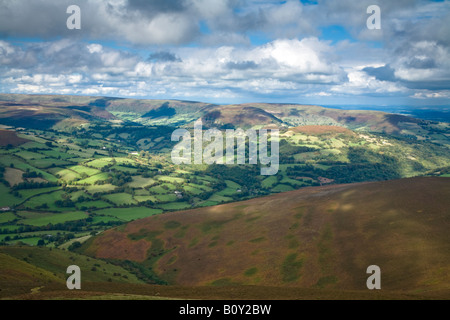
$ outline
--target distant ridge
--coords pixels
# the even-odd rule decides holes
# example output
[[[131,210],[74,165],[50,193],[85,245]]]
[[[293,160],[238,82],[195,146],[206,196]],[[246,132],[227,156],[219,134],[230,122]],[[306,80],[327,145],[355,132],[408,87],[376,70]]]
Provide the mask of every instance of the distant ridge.
[[[342,110],[299,104],[249,103],[237,105],[219,105],[197,102],[174,100],[159,100],[133,99],[102,97],[49,95],[0,94],[0,124],[17,127],[23,127],[37,129],[65,129],[95,122],[101,122],[115,120],[129,121],[146,125],[189,126],[199,118],[203,118],[205,126],[223,128],[257,128],[270,127],[285,128],[309,125],[341,126],[349,129],[392,134],[405,134],[413,128],[420,130],[429,131],[429,121],[416,119],[412,117],[375,111]]]

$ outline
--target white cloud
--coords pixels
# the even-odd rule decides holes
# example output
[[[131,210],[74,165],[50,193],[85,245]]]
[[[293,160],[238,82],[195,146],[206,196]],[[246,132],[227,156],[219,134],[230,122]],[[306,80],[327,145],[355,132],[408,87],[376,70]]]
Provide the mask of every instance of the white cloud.
[[[332,87],[331,91],[336,93],[340,93],[352,95],[371,94],[385,94],[400,93],[405,92],[408,90],[399,84],[387,81],[382,81],[378,80],[373,76],[368,75],[366,72],[359,70],[353,70],[348,72],[348,82],[334,86]]]
[[[412,96],[411,97],[415,99],[435,99],[450,98],[450,91],[433,92],[427,91],[420,91],[422,92],[417,92]]]

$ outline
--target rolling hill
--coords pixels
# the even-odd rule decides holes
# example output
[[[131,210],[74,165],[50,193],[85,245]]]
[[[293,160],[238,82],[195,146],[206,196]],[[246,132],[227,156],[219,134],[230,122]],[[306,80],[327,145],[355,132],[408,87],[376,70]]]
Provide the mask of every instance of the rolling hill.
[[[251,103],[235,105],[217,105],[191,101],[130,99],[105,97],[7,94],[0,94],[0,124],[10,126],[37,129],[54,129],[65,130],[92,123],[116,121],[122,121],[147,125],[170,126],[174,127],[184,126],[191,127],[197,119],[202,118],[206,127],[228,128],[257,129],[265,127],[279,129],[309,125],[339,126],[353,130],[380,133],[403,136],[429,137],[435,134],[441,135],[448,131],[448,123],[438,123],[397,114],[391,114],[378,111],[333,109],[316,106],[296,104],[281,104]],[[448,140],[448,138],[441,136],[437,141]]]
[[[214,105],[200,102],[169,100],[146,100],[98,97],[0,94],[0,191],[4,195],[0,201],[0,297],[33,299],[90,297],[156,299],[161,297],[182,298],[311,299],[322,298],[449,298],[449,179],[450,124],[421,120],[405,116],[374,111],[339,110],[307,105],[251,103],[236,105]],[[201,117],[205,128],[279,129],[279,170],[275,176],[261,176],[258,165],[174,165],[170,158],[174,143],[170,136],[177,127],[190,128]],[[83,270],[83,292],[68,293],[64,283],[65,267],[79,263]],[[366,287],[366,268],[374,263],[382,269],[382,292],[369,291]]]
[[[345,290],[367,293],[366,282],[366,267],[377,264],[382,270],[382,293],[395,293],[428,295],[450,298],[450,235],[448,231],[450,219],[450,179],[430,177],[404,179],[388,181],[307,188],[251,200],[198,209],[168,213],[143,219],[109,230],[90,240],[82,248],[83,253],[95,257],[137,266],[146,271],[148,277],[156,283],[189,286],[230,286],[243,285],[332,290]]]

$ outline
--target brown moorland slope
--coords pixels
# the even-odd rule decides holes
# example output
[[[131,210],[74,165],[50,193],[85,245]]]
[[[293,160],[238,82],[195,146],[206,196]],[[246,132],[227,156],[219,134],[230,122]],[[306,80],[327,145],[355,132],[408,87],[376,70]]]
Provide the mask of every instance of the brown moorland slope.
[[[107,231],[89,241],[82,249],[85,253],[100,258],[135,261],[154,273],[155,277],[164,283],[187,286],[247,285],[336,290],[366,290],[367,266],[379,265],[382,273],[382,288],[384,293],[395,292],[418,294],[437,294],[450,298],[450,236],[449,232],[450,212],[450,178],[426,177],[377,182],[308,188],[241,202],[185,211],[174,212],[135,221],[121,227]]]
[[[16,146],[20,145],[29,141],[29,140],[22,138],[17,136],[16,132],[7,130],[0,129],[0,147],[1,147],[9,145]]]

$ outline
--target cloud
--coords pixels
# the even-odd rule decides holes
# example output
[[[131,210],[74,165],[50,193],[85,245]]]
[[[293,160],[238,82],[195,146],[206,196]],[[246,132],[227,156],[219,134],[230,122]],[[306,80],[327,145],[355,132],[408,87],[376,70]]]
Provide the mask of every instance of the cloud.
[[[147,60],[147,61],[154,62],[181,62],[181,59],[174,54],[170,52],[164,51],[160,51],[158,52],[157,52],[150,54]]]
[[[226,67],[229,69],[242,70],[255,69],[259,66],[253,61],[247,61],[235,62],[231,61],[226,64]]]
[[[304,90],[306,84],[334,84],[346,79],[345,72],[326,55],[333,50],[328,43],[319,41],[316,37],[299,40],[278,40],[248,50],[244,47],[225,46],[217,48],[181,48],[174,51],[158,51],[151,53],[147,59],[143,59],[137,54],[110,48],[97,43],[87,44],[66,40],[52,42],[30,43],[24,47],[16,46],[4,41],[0,42],[0,61],[10,61],[8,65],[3,65],[1,69],[11,71],[12,65],[17,72],[13,75],[5,72],[0,81],[7,83],[11,90],[27,90],[34,93],[37,88],[48,93],[56,93],[56,87],[68,89],[74,93],[94,92],[90,89],[97,88],[98,92],[106,92],[106,88],[115,88],[128,96],[140,95],[147,96],[159,91],[172,96],[198,90],[216,96],[215,92],[223,90],[233,90],[250,95],[280,94],[288,90]],[[16,56],[23,56],[26,52],[35,64],[23,63],[19,60],[11,60]]]
[[[66,8],[74,2],[67,0],[54,1],[46,0],[23,1],[0,0],[0,84],[4,91],[15,92],[71,93],[82,94],[108,94],[130,96],[199,97],[255,99],[277,98],[288,99],[344,97],[348,99],[361,100],[370,96],[389,97],[408,97],[415,101],[447,97],[450,83],[450,2],[426,2],[421,0],[375,1],[381,8],[381,31],[367,30],[367,6],[374,4],[372,0],[320,0],[309,4],[295,0],[282,1],[200,0],[147,1],[141,0],[78,0],[82,15],[81,31],[66,29]],[[337,26],[345,39],[325,33]]]

